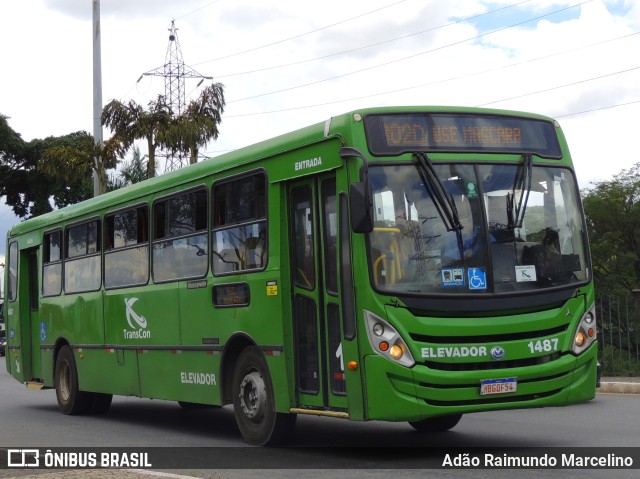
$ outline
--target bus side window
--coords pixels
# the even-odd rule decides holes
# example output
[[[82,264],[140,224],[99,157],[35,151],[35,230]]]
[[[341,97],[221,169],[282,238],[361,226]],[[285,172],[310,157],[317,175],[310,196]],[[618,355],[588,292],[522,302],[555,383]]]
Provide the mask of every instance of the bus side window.
[[[208,267],[207,254],[208,247],[207,230],[207,191],[203,187],[157,201],[154,205],[153,281],[160,282],[202,277],[206,275]]]
[[[61,244],[61,230],[57,230],[51,232],[45,233],[43,244],[43,262],[42,285],[42,296],[53,296],[61,294],[62,284],[62,267]]]
[[[100,290],[102,279],[101,265],[100,228],[100,223],[98,219],[66,227],[65,234],[64,287],[65,293],[73,293]]]
[[[266,266],[267,258],[266,186],[266,178],[263,172],[230,180],[224,180],[214,185],[212,197],[213,204],[212,247],[212,266],[214,274],[222,274],[250,270],[261,270]]]
[[[106,231],[105,272],[105,288],[112,288],[146,284],[149,275],[148,244],[148,206],[144,205],[105,216]]]

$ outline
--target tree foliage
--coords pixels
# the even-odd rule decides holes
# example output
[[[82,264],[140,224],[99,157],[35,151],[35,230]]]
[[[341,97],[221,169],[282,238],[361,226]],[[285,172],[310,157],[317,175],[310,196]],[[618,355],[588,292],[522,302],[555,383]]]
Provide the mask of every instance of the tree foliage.
[[[162,136],[171,123],[172,113],[163,95],[159,95],[156,101],[149,102],[147,110],[132,100],[125,104],[117,100],[110,101],[104,108],[102,114],[102,124],[111,129],[113,133],[112,137],[105,142],[105,149],[109,154],[122,158],[132,146],[137,139],[143,139],[147,140],[148,156],[147,178],[155,177],[155,160],[157,148],[164,146]]]
[[[587,221],[596,286],[601,293],[629,292],[640,287],[640,162],[628,170],[624,170],[611,180],[597,183],[583,193],[583,202]]]
[[[133,154],[131,159],[120,164],[119,172],[112,175],[107,183],[107,190],[110,191],[125,187],[142,181],[147,179],[147,166],[144,161],[144,157],[141,156],[139,148],[134,147]]]
[[[85,132],[77,132],[59,137],[51,137],[24,142],[19,134],[14,131],[8,124],[6,116],[0,115],[0,196],[5,196],[7,204],[12,207],[15,214],[22,218],[35,216],[51,211],[52,207],[50,202],[52,198],[57,208],[78,202],[90,197],[92,193],[92,185],[91,172],[94,164],[93,157],[97,152],[91,135]]]
[[[137,139],[145,139],[147,143],[148,158],[147,178],[155,177],[157,149],[165,149],[174,153],[189,155],[191,164],[197,162],[199,148],[212,139],[217,139],[219,134],[218,126],[221,122],[225,104],[223,88],[223,84],[217,83],[204,89],[198,98],[191,101],[183,113],[176,116],[167,103],[166,98],[160,94],[155,101],[150,102],[146,110],[132,100],[126,104],[114,99],[104,107],[102,115],[102,124],[111,129],[113,135],[105,144],[105,150],[111,155],[123,158]]]
[[[217,139],[219,135],[218,125],[222,122],[221,116],[224,111],[225,102],[222,84],[216,83],[205,88],[197,99],[191,101],[183,113],[174,119],[164,136],[165,142],[171,150],[189,155],[191,165],[197,162],[199,147],[205,145],[208,141]]]

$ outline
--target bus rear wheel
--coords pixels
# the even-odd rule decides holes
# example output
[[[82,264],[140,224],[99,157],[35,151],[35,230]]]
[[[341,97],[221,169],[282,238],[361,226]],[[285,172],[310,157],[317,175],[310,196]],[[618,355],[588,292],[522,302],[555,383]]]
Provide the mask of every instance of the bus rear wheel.
[[[415,421],[410,421],[409,424],[416,430],[420,432],[425,432],[429,433],[442,432],[449,430],[456,426],[462,418],[462,414],[452,414],[454,415],[441,416]]]
[[[61,412],[67,415],[77,415],[82,414],[88,411],[92,404],[93,397],[92,393],[86,392],[79,389],[77,370],[74,356],[72,351],[69,346],[63,346],[58,353],[55,366],[54,378],[57,401]]]
[[[255,347],[248,347],[241,354],[234,370],[232,389],[235,419],[242,435],[249,444],[262,446],[279,444],[285,440],[292,431],[296,420],[296,415],[276,412],[272,382],[265,359],[260,350]]]

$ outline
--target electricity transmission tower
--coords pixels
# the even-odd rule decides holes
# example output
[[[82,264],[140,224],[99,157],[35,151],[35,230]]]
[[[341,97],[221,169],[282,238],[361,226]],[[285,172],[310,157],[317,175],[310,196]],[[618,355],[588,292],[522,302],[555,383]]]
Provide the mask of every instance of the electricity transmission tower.
[[[198,86],[206,79],[212,80],[211,76],[204,76],[185,64],[183,60],[182,51],[178,40],[177,31],[174,20],[172,20],[170,29],[169,42],[165,58],[165,64],[142,74],[138,80],[138,82],[145,76],[159,76],[164,78],[165,82],[165,97],[168,104],[172,111],[174,116],[180,115],[184,110],[186,103],[185,78],[191,78],[200,79]],[[182,167],[188,164],[188,159],[182,153],[176,152],[166,152],[164,156],[166,156],[165,171],[171,171]]]

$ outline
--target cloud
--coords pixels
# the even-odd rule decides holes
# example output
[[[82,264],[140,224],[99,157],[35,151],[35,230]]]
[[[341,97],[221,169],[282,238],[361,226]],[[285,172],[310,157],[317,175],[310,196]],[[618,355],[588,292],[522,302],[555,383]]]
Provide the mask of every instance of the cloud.
[[[640,70],[629,70],[640,65],[633,53],[640,50],[640,8],[637,1],[595,0],[584,3],[558,0],[533,0],[522,3],[513,0],[397,1],[391,0],[302,2],[287,0],[260,2],[244,0],[125,1],[101,1],[103,103],[115,98],[145,105],[165,89],[161,77],[145,77],[137,83],[139,76],[164,64],[168,46],[168,27],[175,18],[185,64],[225,85],[227,103],[219,140],[203,149],[212,156],[323,120],[339,113],[368,106],[421,104],[486,106],[531,111],[559,117],[568,134],[581,181],[612,174],[638,160],[629,153],[636,150],[630,130],[640,112],[639,103],[604,111],[597,109],[640,100]],[[81,130],[92,131],[92,75],[91,10],[86,0],[35,0],[31,2],[1,2],[0,18],[8,20],[0,31],[0,41],[13,47],[1,50],[0,59],[12,74],[0,77],[0,112],[11,117],[12,125],[27,140]],[[197,82],[186,81],[188,99],[198,95]],[[624,132],[622,136],[604,136],[604,127]]]

